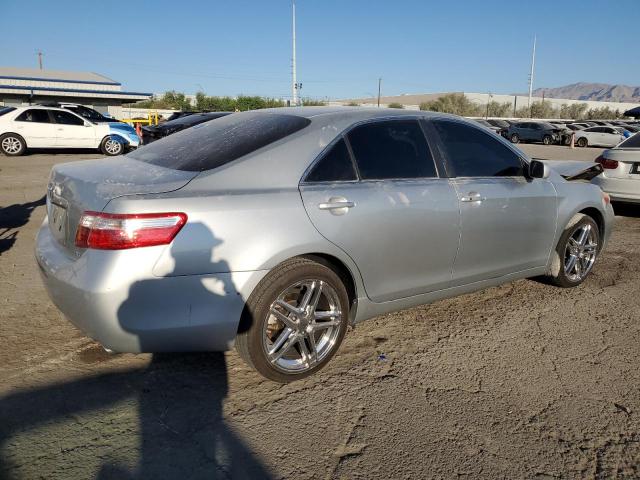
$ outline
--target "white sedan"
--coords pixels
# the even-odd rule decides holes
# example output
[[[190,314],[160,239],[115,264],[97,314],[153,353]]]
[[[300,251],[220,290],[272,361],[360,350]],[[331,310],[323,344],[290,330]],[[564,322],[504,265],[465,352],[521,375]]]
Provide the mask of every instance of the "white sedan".
[[[129,148],[138,147],[140,140],[132,126],[120,122],[106,123],[95,123],[80,116],[68,110],[60,108],[40,106],[27,106],[23,107],[0,107],[0,151],[9,156],[18,156],[24,154],[28,148],[97,148],[105,155],[113,156],[122,154]]]
[[[634,135],[615,147],[604,151],[601,156],[596,159],[596,162],[601,164],[604,170],[602,174],[592,180],[592,182],[600,186],[602,190],[610,194],[611,199],[615,201],[640,203],[640,132]]]
[[[606,126],[596,126],[583,129],[575,132],[575,142],[580,147],[594,146],[613,147],[617,145],[625,139],[625,135],[614,127]]]

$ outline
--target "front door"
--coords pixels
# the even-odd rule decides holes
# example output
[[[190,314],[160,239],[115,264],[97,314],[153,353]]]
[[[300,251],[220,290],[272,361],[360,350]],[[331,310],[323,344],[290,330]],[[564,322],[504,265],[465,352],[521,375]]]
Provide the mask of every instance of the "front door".
[[[357,126],[329,148],[302,183],[300,189],[306,210],[313,224],[323,236],[346,252],[355,262],[360,270],[368,297],[375,302],[382,302],[433,291],[451,286],[453,264],[458,247],[460,230],[458,205],[455,188],[446,178],[439,178],[431,153],[420,125],[416,120],[381,120]]]
[[[453,268],[453,278],[456,285],[466,284],[547,265],[556,229],[557,203],[555,189],[547,179],[529,179],[524,174],[525,164],[516,151],[499,139],[489,135],[477,128],[456,121],[434,121],[451,173],[455,175],[454,185],[457,191],[461,215],[461,239],[460,248]]]
[[[95,130],[94,125],[75,114],[71,112],[62,110],[51,110],[56,124],[56,146],[68,148],[92,148],[96,147]]]

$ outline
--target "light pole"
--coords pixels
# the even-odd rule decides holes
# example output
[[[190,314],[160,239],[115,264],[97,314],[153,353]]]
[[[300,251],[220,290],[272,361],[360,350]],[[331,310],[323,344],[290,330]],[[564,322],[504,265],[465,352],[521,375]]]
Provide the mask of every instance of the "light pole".
[[[295,0],[292,0],[292,104],[297,107],[298,103],[298,89],[302,87],[297,83],[296,58],[296,17]]]
[[[528,105],[530,112],[531,117],[531,108],[532,96],[534,77],[535,60],[537,35],[534,34],[534,38],[532,54],[531,69],[529,77],[529,90]]]

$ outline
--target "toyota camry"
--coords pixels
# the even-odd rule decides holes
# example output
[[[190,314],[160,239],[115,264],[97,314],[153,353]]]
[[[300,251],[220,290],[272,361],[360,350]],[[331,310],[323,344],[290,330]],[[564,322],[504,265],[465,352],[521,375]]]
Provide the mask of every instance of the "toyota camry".
[[[308,107],[236,113],[175,134],[123,156],[55,165],[46,191],[48,215],[37,236],[36,258],[51,299],[72,323],[113,352],[214,351],[235,347],[247,363],[269,379],[285,383],[312,374],[324,366],[337,351],[348,326],[368,318],[524,278],[543,278],[560,287],[576,287],[589,275],[612,230],[613,214],[608,197],[597,186],[581,180],[568,181],[546,163],[530,159],[514,146],[475,123],[444,114],[381,109]]]

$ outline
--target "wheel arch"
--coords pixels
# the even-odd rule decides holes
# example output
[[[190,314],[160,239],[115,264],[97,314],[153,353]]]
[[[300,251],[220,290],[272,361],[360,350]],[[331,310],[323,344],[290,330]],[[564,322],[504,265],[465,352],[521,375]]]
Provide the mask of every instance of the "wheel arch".
[[[598,227],[601,238],[604,238],[606,225],[605,224],[604,215],[597,208],[593,207],[587,207],[577,212],[588,216],[592,218],[596,223]]]

